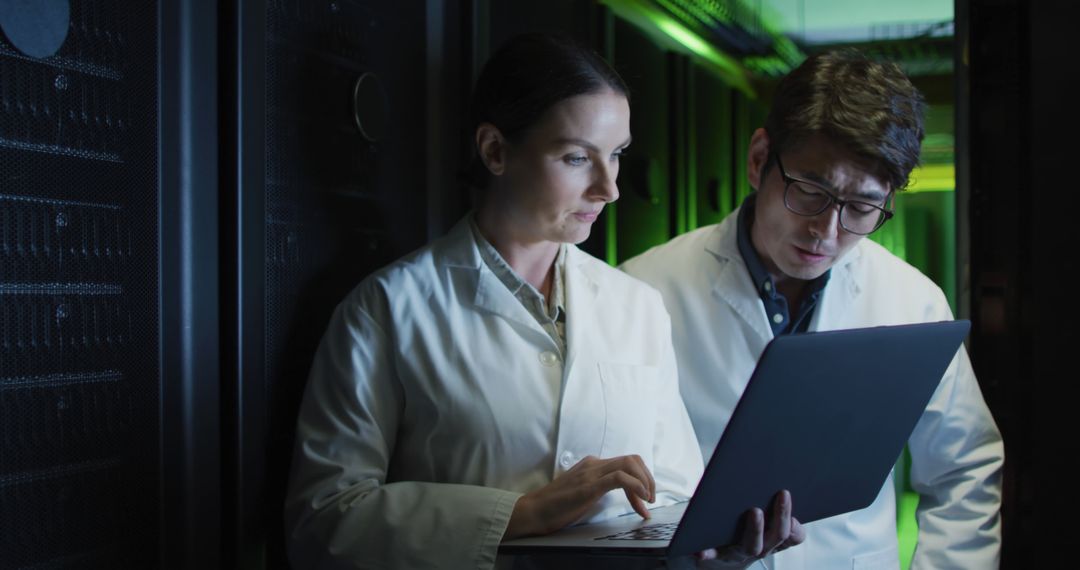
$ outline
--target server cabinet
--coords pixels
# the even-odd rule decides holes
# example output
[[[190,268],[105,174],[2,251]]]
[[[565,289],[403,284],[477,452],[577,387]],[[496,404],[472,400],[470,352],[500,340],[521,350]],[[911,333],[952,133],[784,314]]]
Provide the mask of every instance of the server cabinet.
[[[623,20],[615,19],[612,61],[632,91],[631,131],[635,140],[622,161],[619,178],[620,198],[616,206],[617,260],[621,262],[656,244],[663,243],[675,234],[671,220],[672,212],[669,162],[671,158],[670,103],[668,87],[669,55],[642,32]]]
[[[4,4],[0,13],[0,240],[0,529],[0,567],[67,567],[90,568],[149,567],[157,564],[160,484],[159,437],[160,412],[159,335],[158,54],[157,5],[152,2],[122,4],[97,0]]]
[[[222,12],[222,174],[221,178],[222,278],[223,386],[224,564],[239,567],[284,567],[285,561],[282,507],[292,450],[296,416],[312,357],[335,305],[367,274],[428,241],[428,192],[453,192],[455,180],[429,181],[429,87],[427,31],[429,6],[422,3],[388,3],[356,0],[277,0],[265,3],[238,1]],[[453,6],[440,6],[441,15],[458,13]]]
[[[734,152],[736,136],[750,137],[748,133],[735,133],[733,126],[734,119],[733,104],[734,89],[726,85],[713,74],[695,66],[692,70],[693,84],[692,116],[689,123],[693,130],[695,169],[694,181],[696,190],[695,210],[691,220],[691,228],[698,227],[718,222],[736,206],[734,193],[735,177],[733,165],[738,162],[745,162],[745,156],[737,157]]]

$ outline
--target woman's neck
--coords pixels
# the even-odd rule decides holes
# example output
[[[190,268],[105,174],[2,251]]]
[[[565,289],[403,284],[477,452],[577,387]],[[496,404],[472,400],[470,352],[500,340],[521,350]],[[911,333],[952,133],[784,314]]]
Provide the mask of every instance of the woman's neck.
[[[560,247],[559,243],[543,240],[529,240],[520,235],[506,216],[495,216],[489,209],[480,208],[476,212],[476,221],[481,233],[518,275],[535,288],[546,298],[550,295],[554,263]]]

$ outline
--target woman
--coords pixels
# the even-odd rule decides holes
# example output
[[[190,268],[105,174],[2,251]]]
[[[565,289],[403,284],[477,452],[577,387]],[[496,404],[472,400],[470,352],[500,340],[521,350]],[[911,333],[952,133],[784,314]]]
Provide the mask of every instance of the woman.
[[[296,567],[490,568],[502,539],[552,532],[573,523],[633,512],[648,518],[647,503],[658,506],[689,498],[701,474],[701,457],[679,393],[667,315],[656,292],[570,245],[585,240],[604,205],[616,199],[619,156],[630,143],[627,89],[616,73],[598,56],[561,38],[532,34],[511,40],[485,65],[473,97],[478,197],[475,211],[442,238],[366,278],[338,307],[316,355],[298,423],[298,440],[286,509],[290,555]]]

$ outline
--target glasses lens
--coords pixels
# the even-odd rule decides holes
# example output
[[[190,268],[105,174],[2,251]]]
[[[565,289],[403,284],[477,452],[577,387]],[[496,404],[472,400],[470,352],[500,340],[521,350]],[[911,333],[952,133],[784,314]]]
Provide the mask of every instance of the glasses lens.
[[[802,215],[815,215],[821,212],[830,204],[831,200],[830,196],[821,190],[812,186],[793,181],[787,186],[785,194],[785,204],[792,212]]]
[[[841,225],[850,232],[860,234],[867,234],[872,232],[878,228],[884,219],[884,211],[878,207],[867,203],[856,201],[846,202],[846,204],[841,211]]]

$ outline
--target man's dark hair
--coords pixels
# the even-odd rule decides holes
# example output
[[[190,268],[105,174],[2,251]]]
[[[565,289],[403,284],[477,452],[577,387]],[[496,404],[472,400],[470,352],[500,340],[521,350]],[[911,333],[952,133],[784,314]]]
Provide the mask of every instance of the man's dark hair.
[[[811,136],[819,134],[876,166],[878,176],[889,182],[893,190],[901,190],[907,185],[910,172],[919,162],[920,149],[924,134],[923,119],[925,104],[923,96],[896,64],[874,61],[852,48],[812,56],[779,82],[765,125],[772,152],[779,153],[799,145]]]
[[[609,89],[628,97],[628,89],[619,74],[599,55],[569,37],[543,33],[530,33],[514,37],[504,44],[485,64],[475,86],[470,107],[470,138],[481,123],[492,123],[508,140],[515,141],[541,118],[543,114],[554,105],[571,97],[599,92]],[[468,185],[481,190],[487,187],[489,173],[479,158],[474,158],[466,176]]]

